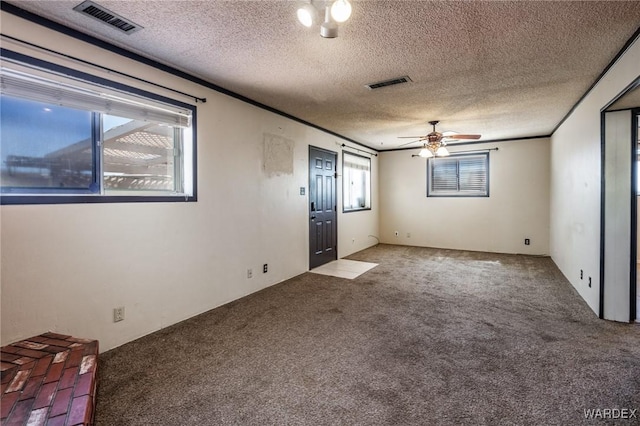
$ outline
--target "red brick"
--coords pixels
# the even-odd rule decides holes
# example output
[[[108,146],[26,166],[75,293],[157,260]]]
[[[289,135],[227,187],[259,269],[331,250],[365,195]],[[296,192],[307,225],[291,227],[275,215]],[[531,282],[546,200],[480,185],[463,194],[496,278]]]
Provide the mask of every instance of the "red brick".
[[[20,370],[31,370],[35,367],[36,363],[35,361],[31,361],[31,362],[24,364],[21,365],[19,369]]]
[[[6,392],[14,392],[22,390],[27,381],[31,371],[18,371],[15,375],[13,379],[6,390]]]
[[[70,346],[73,342],[65,340],[55,339],[47,339],[46,342],[47,344],[66,348]]]
[[[5,371],[15,367],[15,365],[9,362],[0,361],[0,371]]]
[[[52,356],[47,356],[49,357],[42,358],[39,360],[35,366],[32,371],[32,376],[37,376],[44,375],[47,371],[51,362],[52,362],[53,358]]]
[[[89,355],[83,357],[80,368],[80,374],[84,374],[89,372],[93,372],[95,370],[96,360],[96,356],[94,355]]]
[[[73,350],[68,357],[66,365],[67,368],[77,366],[79,366],[82,360],[83,356],[82,350]]]
[[[48,338],[41,336],[35,336],[30,338],[27,340],[34,342],[42,343],[46,343],[46,340],[48,340]]]
[[[54,355],[61,352],[67,351],[70,349],[66,347],[65,347],[50,345],[43,349],[42,351],[47,353],[48,354]]]
[[[0,372],[0,383],[9,385],[8,384],[13,378],[18,369],[16,365],[13,369],[7,370]]]
[[[61,415],[63,416],[58,416],[53,418],[49,418],[47,422],[47,426],[65,426],[66,419],[66,415]]]
[[[66,361],[67,358],[70,352],[71,351],[63,351],[65,352],[60,352],[56,354],[53,360],[53,363],[58,363]]]
[[[57,388],[62,389],[68,388],[74,386],[79,371],[77,367],[73,367],[67,369],[63,371],[62,377]]]
[[[14,347],[9,345],[9,346],[2,347],[1,351],[4,352],[13,354],[17,354],[20,349],[21,348]]]
[[[58,416],[68,412],[72,394],[72,389],[64,389],[57,392],[52,406],[49,415],[52,417]]]
[[[84,345],[83,350],[83,355],[97,355],[98,353],[98,341],[94,341]]]
[[[38,392],[42,383],[44,376],[39,376],[35,377],[31,376],[28,381],[26,385],[19,398],[21,400],[32,398],[34,398]]]
[[[9,383],[3,383],[1,384],[0,385],[0,395],[4,394],[7,387],[8,387]]]
[[[94,342],[95,340],[83,338],[69,337],[66,340],[70,342],[74,342],[86,344],[89,343]]]
[[[16,425],[22,425],[26,424],[30,414],[34,401],[34,399],[28,399],[16,403],[12,412],[4,424],[5,426]]]
[[[29,349],[19,349],[18,354],[29,357],[38,359],[47,355],[49,355],[45,352]]]
[[[4,362],[11,362],[21,357],[18,355],[13,354],[4,352],[1,352],[0,355],[0,359]]]
[[[33,362],[34,362],[34,358],[26,356],[22,356],[22,357],[12,362],[15,364],[22,365],[24,365]]]
[[[72,336],[67,335],[59,334],[51,332],[48,332],[41,335],[41,337],[42,337],[54,339],[66,340],[68,338]]]
[[[52,364],[47,373],[45,377],[44,383],[48,383],[59,380],[61,376],[63,369],[64,365],[61,363],[57,363],[59,364]]]
[[[90,423],[91,415],[91,401],[89,396],[81,396],[73,399],[71,409],[68,415],[68,425],[71,426],[86,424]]]
[[[38,351],[43,349],[47,347],[49,345],[41,343],[35,342],[33,342],[28,340],[24,340],[13,344],[13,346],[19,347],[27,349],[38,350]]]
[[[50,405],[57,388],[57,382],[52,382],[54,383],[49,383],[42,385],[39,392],[34,405],[34,409],[37,409],[49,406]]]
[[[94,382],[92,374],[85,374],[79,376],[78,380],[74,389],[74,397],[77,397],[85,395],[93,395],[93,384]]]
[[[2,419],[7,418],[12,409],[14,404],[17,400],[20,394],[19,392],[14,392],[12,393],[3,394],[0,405],[0,415]]]
[[[46,422],[47,418],[47,414],[48,408],[42,408],[37,410],[32,410],[27,421],[26,426],[44,426]]]

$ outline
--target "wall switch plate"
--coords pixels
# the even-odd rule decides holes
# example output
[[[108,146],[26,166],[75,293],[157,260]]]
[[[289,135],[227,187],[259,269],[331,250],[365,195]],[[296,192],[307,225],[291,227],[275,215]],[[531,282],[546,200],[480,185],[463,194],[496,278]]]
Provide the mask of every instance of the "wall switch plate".
[[[305,195],[306,190],[305,187],[300,187],[300,195]]]
[[[119,322],[124,320],[125,314],[125,309],[122,305],[122,307],[118,307],[113,309],[113,321],[115,322]]]
[[[252,278],[252,269],[248,268],[250,269],[247,269],[247,278]]]
[[[264,263],[266,264],[263,264],[263,273],[267,273],[268,271],[268,264]]]

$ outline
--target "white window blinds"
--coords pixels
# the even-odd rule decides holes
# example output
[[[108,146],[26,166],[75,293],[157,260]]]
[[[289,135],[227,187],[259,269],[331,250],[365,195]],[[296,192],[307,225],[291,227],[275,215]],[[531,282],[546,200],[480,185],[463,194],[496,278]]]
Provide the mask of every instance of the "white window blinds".
[[[182,109],[159,102],[139,98],[134,95],[105,88],[101,86],[53,75],[49,78],[3,67],[0,70],[0,85],[2,94],[35,101],[72,108],[97,112],[139,120],[179,127],[190,127],[191,111]]]
[[[444,158],[430,158],[427,163],[428,175],[428,196],[488,196],[489,192],[488,182],[489,158],[488,152],[479,154],[451,156]]]

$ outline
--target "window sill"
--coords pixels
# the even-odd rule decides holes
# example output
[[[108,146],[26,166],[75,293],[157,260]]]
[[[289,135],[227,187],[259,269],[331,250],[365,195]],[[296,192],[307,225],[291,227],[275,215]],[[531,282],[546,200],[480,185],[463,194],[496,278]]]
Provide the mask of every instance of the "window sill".
[[[26,205],[49,204],[71,204],[94,203],[124,203],[147,202],[197,202],[197,196],[173,195],[104,195],[98,196],[94,195],[2,195],[0,198],[0,205]]]

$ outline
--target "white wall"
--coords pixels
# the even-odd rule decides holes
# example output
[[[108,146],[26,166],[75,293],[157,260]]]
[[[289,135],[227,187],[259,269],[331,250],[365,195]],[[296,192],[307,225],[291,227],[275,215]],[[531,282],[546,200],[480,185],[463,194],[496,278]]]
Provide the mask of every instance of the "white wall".
[[[551,219],[550,250],[553,260],[595,313],[599,312],[600,282],[599,276],[600,262],[600,201],[601,181],[600,110],[638,76],[640,60],[640,43],[637,39],[624,54],[581,102],[567,119],[551,137]],[[580,280],[579,271],[583,269],[587,277],[592,277],[592,286],[588,287],[586,279]]]
[[[206,104],[198,104],[198,203],[140,203],[1,206],[0,210],[1,268],[1,345],[50,330],[75,336],[99,339],[102,352],[144,335],[302,273],[308,270],[308,199],[298,194],[300,187],[308,188],[308,145],[340,152],[344,140],[184,80],[46,29],[2,12],[3,33],[52,49],[123,71],[207,99]],[[378,235],[377,157],[372,157],[374,205],[372,211],[342,214],[340,200],[338,208],[338,255],[342,257],[377,243],[370,235]],[[293,174],[269,175],[263,170],[263,141],[266,133],[295,141]],[[3,47],[18,51],[187,102],[186,98],[91,68],[86,68],[34,50],[4,43]],[[112,308],[125,305],[126,320],[112,323]],[[247,279],[246,268],[253,268],[254,278]],[[262,274],[262,263],[269,263],[269,273]]]
[[[507,253],[548,254],[549,214],[549,138],[471,145],[451,149],[451,152],[498,147],[498,151],[490,151],[490,197],[460,198],[426,197],[426,159],[410,156],[418,151],[398,151],[381,153],[380,168],[380,191],[384,200],[380,213],[380,229],[382,242],[396,244]],[[530,238],[531,246],[524,245],[524,238]],[[395,237],[395,231],[399,231],[399,236]]]

